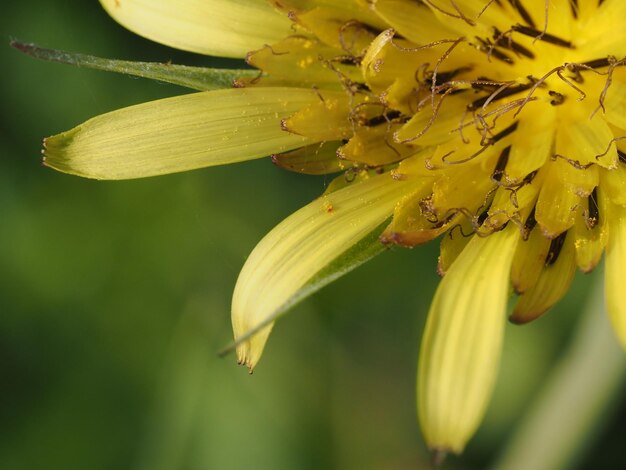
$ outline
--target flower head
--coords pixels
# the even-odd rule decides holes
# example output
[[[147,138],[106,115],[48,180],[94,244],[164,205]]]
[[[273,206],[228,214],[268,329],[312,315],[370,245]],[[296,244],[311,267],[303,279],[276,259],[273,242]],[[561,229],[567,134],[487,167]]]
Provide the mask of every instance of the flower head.
[[[442,236],[438,272],[444,276],[431,308],[420,353],[418,409],[427,444],[441,451],[460,452],[482,419],[496,374],[510,285],[518,296],[510,321],[523,324],[542,315],[566,293],[577,267],[586,273],[596,267],[607,247],[606,293],[617,335],[626,344],[626,309],[618,296],[626,259],[626,3],[621,0],[348,0],[340,3],[324,0],[242,0],[172,1],[100,0],[109,13],[123,25],[144,36],[175,47],[208,54],[245,58],[258,72],[228,71],[236,88],[197,93],[126,108],[93,119],[72,130],[45,140],[44,161],[49,167],[87,177],[107,179],[143,177],[272,155],[273,163],[288,170],[312,174],[339,174],[321,197],[283,221],[259,243],[244,266],[235,289],[232,316],[238,359],[252,369],[258,362],[274,320],[296,302],[381,251],[382,244],[412,247]],[[215,87],[224,72],[161,67],[123,70],[207,90]],[[118,65],[98,66],[121,71]]]

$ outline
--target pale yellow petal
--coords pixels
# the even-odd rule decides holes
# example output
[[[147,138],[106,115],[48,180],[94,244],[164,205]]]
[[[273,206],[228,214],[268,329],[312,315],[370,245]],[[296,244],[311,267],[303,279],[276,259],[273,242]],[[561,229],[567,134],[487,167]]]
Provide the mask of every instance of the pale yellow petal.
[[[272,320],[302,298],[304,286],[335,259],[370,233],[390,216],[397,201],[416,184],[414,180],[395,181],[388,173],[357,182],[319,198],[290,216],[270,232],[255,248],[244,265],[234,291],[232,307],[232,319],[235,339],[242,337],[261,325],[270,324],[252,337],[237,346],[238,360],[252,368],[258,362],[271,329]]]
[[[247,160],[289,150],[315,142],[289,133],[280,128],[281,119],[304,106],[319,101],[318,95],[312,90],[284,88],[228,89],[185,95],[142,104],[114,111],[94,118],[69,131],[44,140],[44,164],[63,172],[96,179],[128,179],[164,174]]]
[[[573,162],[578,165],[598,164],[603,167],[611,169],[617,166],[618,156],[617,149],[613,143],[614,135],[611,129],[600,112],[593,114],[594,107],[581,105],[576,102],[577,106],[571,104],[563,114],[566,118],[562,119],[557,127],[555,143],[556,154]]]
[[[430,310],[420,351],[418,374],[418,412],[423,433],[429,447],[441,451],[461,452],[477,428],[483,416],[490,398],[498,368],[505,323],[506,306],[509,288],[509,274],[515,247],[520,236],[517,227],[511,227],[485,238],[474,237],[455,261],[439,285]]]
[[[504,181],[518,181],[524,178],[530,173],[540,168],[548,159],[552,152],[554,136],[555,116],[555,107],[540,107],[538,103],[531,102],[526,109],[529,113],[526,118],[520,119],[516,132],[512,136],[510,157],[506,166]]]
[[[151,40],[180,49],[210,55],[244,58],[247,52],[261,47],[265,44],[275,42],[290,33],[291,23],[286,16],[280,14],[264,0],[100,0],[104,8],[115,20],[128,29]]]
[[[626,3],[622,0],[604,0],[601,5],[584,26],[585,34],[576,43],[579,48],[584,50],[589,57],[606,57],[610,55],[621,58],[624,54],[624,47],[623,32],[626,28]]]
[[[622,80],[614,80],[608,88],[605,98],[603,101],[604,109],[600,113],[604,112],[607,121],[621,129],[626,129],[626,83],[623,82]],[[606,86],[606,82],[602,85]]]
[[[349,119],[350,114],[352,110],[349,100],[346,94],[340,92],[331,94],[327,92],[323,101],[319,99],[315,102],[299,110],[294,114],[283,120],[282,125],[283,129],[295,134],[309,137],[320,141],[329,140],[340,140],[352,136],[353,127]]]
[[[626,207],[620,206],[611,206],[607,211],[607,216],[609,219],[609,239],[606,253],[605,274],[605,293],[609,317],[616,334],[624,348],[626,348],[626,303],[624,300],[624,279],[626,279]]]
[[[373,10],[390,25],[403,36],[419,45],[430,44],[434,39],[449,38],[456,38],[455,33],[447,29],[445,24],[439,22],[429,8],[423,3],[410,0],[375,0],[372,6]]]

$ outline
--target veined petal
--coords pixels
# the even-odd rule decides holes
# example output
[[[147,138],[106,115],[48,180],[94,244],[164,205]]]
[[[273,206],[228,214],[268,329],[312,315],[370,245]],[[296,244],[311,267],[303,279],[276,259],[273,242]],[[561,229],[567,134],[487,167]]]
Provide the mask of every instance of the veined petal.
[[[606,256],[605,271],[605,293],[609,317],[616,334],[624,348],[626,348],[626,303],[623,296],[624,288],[624,280],[626,276],[626,207],[614,205],[610,205],[610,210],[607,206],[607,214],[609,222],[609,236]]]
[[[100,0],[104,8],[115,20],[128,29],[151,40],[180,49],[210,55],[243,58],[248,51],[260,48],[265,44],[274,42],[290,34],[291,23],[286,17],[281,15],[265,0],[180,0],[176,1],[162,0]]]
[[[129,179],[183,171],[204,167],[243,161],[289,150],[313,143],[313,140],[291,134],[280,129],[280,120],[303,107],[320,100],[319,96],[312,90],[288,88],[256,88],[252,89],[228,89],[185,95],[132,106],[95,117],[73,129],[44,140],[44,164],[63,172],[96,179]]]
[[[504,330],[511,263],[520,234],[516,227],[511,226],[504,230],[484,238],[474,237],[455,261],[439,285],[430,310],[419,355],[418,382],[418,413],[423,433],[430,448],[442,451],[461,452],[476,429],[484,413],[493,388],[498,367]]]
[[[244,265],[234,291],[232,307],[232,322],[236,342],[254,330],[254,335],[237,346],[238,361],[253,368],[259,360],[271,328],[271,322],[279,315],[321,286],[314,282],[316,276],[343,254],[366,237],[390,216],[397,201],[416,184],[411,180],[400,181],[392,179],[388,173],[355,183],[319,198],[290,216],[275,228],[257,245]],[[258,327],[268,325],[257,332]]]

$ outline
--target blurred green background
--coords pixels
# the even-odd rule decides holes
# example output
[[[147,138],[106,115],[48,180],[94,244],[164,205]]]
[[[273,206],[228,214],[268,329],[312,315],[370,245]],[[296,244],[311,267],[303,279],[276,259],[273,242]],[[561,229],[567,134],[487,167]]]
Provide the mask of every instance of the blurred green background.
[[[236,65],[169,49],[133,35],[108,18],[95,0],[31,0],[3,4],[1,61],[0,174],[0,469],[300,469],[337,468],[382,469],[429,468],[429,460],[415,417],[415,366],[420,334],[436,283],[437,243],[414,250],[392,249],[305,302],[278,323],[257,371],[251,377],[230,358],[218,359],[215,352],[231,340],[229,301],[239,269],[256,242],[277,222],[321,193],[329,179],[291,174],[273,167],[269,159],[150,179],[119,182],[96,182],[59,174],[40,166],[40,138],[71,128],[94,115],[132,104],[189,92],[173,86],[34,60],[8,48],[10,36],[51,47],[108,57],[203,65]],[[499,384],[485,423],[462,457],[449,459],[447,469],[486,468],[499,455],[567,345],[591,282],[581,275],[569,295],[551,314],[524,328],[509,326]],[[576,459],[578,468],[618,468],[626,435],[624,399],[615,401]]]

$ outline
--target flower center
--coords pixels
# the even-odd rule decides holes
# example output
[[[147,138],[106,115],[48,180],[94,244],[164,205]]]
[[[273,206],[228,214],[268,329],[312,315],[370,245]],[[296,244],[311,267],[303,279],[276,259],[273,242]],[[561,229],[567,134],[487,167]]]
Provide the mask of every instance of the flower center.
[[[309,137],[317,144],[273,157],[275,164],[304,173],[346,172],[329,190],[372,172],[390,172],[395,179],[422,178],[424,185],[398,203],[390,227],[381,235],[384,242],[413,246],[447,232],[442,247],[441,272],[445,272],[471,234],[486,236],[511,223],[517,224],[525,240],[537,235],[542,266],[553,266],[564,251],[577,250],[578,266],[587,272],[596,265],[604,247],[603,200],[615,200],[618,186],[626,182],[622,161],[626,161],[626,103],[626,62],[623,51],[626,12],[616,1],[524,0],[379,0],[367,7],[326,7],[324,2],[313,8],[283,6],[297,26],[294,35],[250,54],[247,61],[264,72],[261,78],[241,85],[276,84],[317,88],[321,101],[283,120],[284,130]],[[581,241],[590,237],[597,241],[590,245]]]

